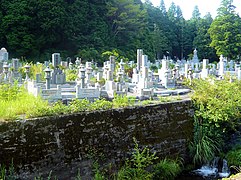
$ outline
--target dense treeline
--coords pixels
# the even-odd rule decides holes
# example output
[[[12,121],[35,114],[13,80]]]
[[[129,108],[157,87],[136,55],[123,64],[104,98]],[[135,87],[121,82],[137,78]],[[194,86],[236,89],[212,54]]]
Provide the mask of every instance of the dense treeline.
[[[210,31],[210,27],[213,22],[224,24],[222,21],[230,20],[239,28],[240,17],[231,9],[222,9],[227,6],[227,2],[232,3],[232,0],[223,0],[219,15],[214,21],[209,13],[201,19],[198,7],[194,7],[192,19],[188,20],[184,20],[181,8],[173,3],[167,11],[163,0],[160,0],[160,7],[154,7],[148,0],[144,3],[139,0],[37,0],[0,0],[0,45],[7,48],[11,57],[20,57],[38,61],[48,60],[53,52],[60,52],[63,58],[79,56],[85,60],[94,60],[99,62],[103,61],[101,54],[106,51],[110,51],[117,50],[120,55],[127,57],[131,60],[135,60],[135,53],[137,48],[143,48],[149,56],[150,60],[160,58],[164,55],[169,55],[175,58],[190,58],[194,48],[199,49],[199,59],[208,58],[212,60],[217,60],[215,48],[219,54],[223,52],[225,48],[216,47],[224,40],[217,39],[214,43],[209,36],[214,36],[217,31],[216,26]],[[233,48],[228,40],[224,42],[231,46],[227,48],[233,53],[232,59],[239,55],[241,45]],[[236,28],[235,33],[240,35],[240,29]],[[221,19],[229,14],[229,19]],[[225,55],[229,56],[229,51]]]

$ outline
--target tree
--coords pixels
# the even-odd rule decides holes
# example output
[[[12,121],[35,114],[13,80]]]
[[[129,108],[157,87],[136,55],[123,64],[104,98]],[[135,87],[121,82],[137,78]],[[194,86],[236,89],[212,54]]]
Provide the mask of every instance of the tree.
[[[197,48],[199,53],[198,54],[200,59],[202,59],[207,58],[211,60],[209,61],[213,61],[217,59],[218,59],[215,53],[215,51],[211,46],[210,48],[211,39],[209,34],[208,33],[208,29],[209,29],[211,24],[213,20],[210,13],[206,14],[202,20],[201,18],[199,22],[197,25],[197,34],[195,38],[194,37],[193,45],[196,49]]]
[[[153,51],[154,49],[156,59],[160,59],[162,57],[163,53],[163,52],[168,50],[168,40],[166,36],[164,35],[163,31],[158,28],[157,25],[154,24],[154,30],[152,34],[153,40],[152,38],[153,46]]]
[[[172,31],[172,35],[170,41],[172,45],[172,49],[171,53],[174,57],[175,58],[182,58],[183,56],[183,30],[184,20],[181,9],[178,5],[177,7],[172,1],[172,3],[168,10],[168,17],[171,22],[169,29],[169,31]]]
[[[197,20],[201,18],[201,15],[198,7],[197,4],[194,8],[193,12],[192,13],[192,19],[196,19]]]
[[[233,2],[233,0],[222,0],[221,2],[221,6],[218,8],[217,13],[218,11],[218,16],[229,15],[227,14],[234,13],[234,11],[236,7],[232,4]]]
[[[120,0],[118,1],[111,1],[107,3],[107,8],[108,12],[107,15],[110,25],[111,23],[112,30],[111,28],[114,37],[118,36],[120,34],[135,32],[139,30],[140,28],[144,28],[145,22],[145,18],[146,14],[145,10],[141,9],[140,5],[139,4],[135,4],[133,0],[128,0],[130,1],[124,0]]]
[[[105,1],[93,0],[76,0],[68,6],[68,13],[67,22],[65,29],[68,44],[67,48],[65,43],[65,47],[70,51],[72,50],[75,55],[78,51],[78,56],[80,55],[82,58],[88,60],[92,58],[88,55],[94,55],[92,59],[100,61],[100,59],[95,55],[98,51],[100,53],[110,46],[113,46],[113,42],[111,36],[109,36],[110,30],[105,13],[107,10]]]
[[[112,0],[107,2],[107,19],[110,29],[110,35],[115,43],[115,46],[129,54],[132,54],[132,59],[137,48],[140,48],[141,40],[143,38],[143,34],[145,31],[147,27],[147,15],[146,10],[142,7],[142,3],[141,2],[139,3],[133,0]]]
[[[0,6],[0,43],[2,46],[3,48],[5,46],[4,33],[2,26],[3,12],[3,10]]]
[[[161,0],[160,3],[159,9],[160,9],[163,16],[166,16],[167,14],[166,8],[165,5],[164,0]]]
[[[223,0],[221,4],[221,6],[218,10],[218,15],[214,20],[211,25],[209,30],[208,31],[212,40],[210,46],[215,48],[217,52],[218,56],[222,54],[227,57],[235,59],[240,56],[241,48],[241,19],[238,14],[236,14],[234,10],[234,6],[232,4],[232,0]]]
[[[4,35],[5,35],[7,47],[9,51],[13,53],[14,56],[19,57],[25,57],[31,55],[31,53],[35,48],[36,50],[35,41],[35,37],[29,26],[30,23],[31,25],[32,19],[29,10],[28,1],[25,0],[21,1],[14,0],[10,1],[5,1],[2,5],[5,12],[3,13],[6,15],[3,16],[1,26],[2,26],[1,30]]]

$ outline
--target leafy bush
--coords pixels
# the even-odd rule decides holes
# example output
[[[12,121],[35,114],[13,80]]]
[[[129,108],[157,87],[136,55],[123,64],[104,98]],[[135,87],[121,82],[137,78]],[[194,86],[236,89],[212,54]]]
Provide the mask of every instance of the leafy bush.
[[[205,163],[215,156],[215,153],[219,152],[224,146],[224,142],[228,140],[227,138],[232,131],[236,129],[240,125],[241,113],[241,85],[240,81],[235,81],[230,83],[228,76],[223,80],[218,80],[211,77],[205,80],[201,79],[194,79],[191,84],[187,84],[193,89],[193,93],[191,97],[195,108],[194,137],[194,141],[191,145],[191,153],[193,156],[193,163],[198,164]]]
[[[66,77],[66,81],[75,81],[77,79],[78,75],[77,70],[75,69],[66,69],[65,71]]]
[[[164,180],[171,180],[175,178],[181,171],[182,170],[179,162],[173,160],[165,159],[163,160],[162,160],[157,164],[154,167],[154,174],[153,179]]]
[[[105,79],[103,78],[102,78],[98,81],[97,81],[102,87],[105,83]]]
[[[115,94],[114,98],[112,102],[113,102],[113,108],[118,108],[132,106],[136,103],[135,102],[136,98],[134,97],[128,97],[125,95],[119,95]]]
[[[190,154],[193,158],[193,163],[196,165],[200,165],[205,164],[209,162],[214,158],[216,153],[220,152],[220,147],[222,144],[222,139],[218,138],[218,140],[211,136],[213,134],[209,127],[204,124],[201,124],[195,116],[194,118],[194,141],[190,143],[189,148],[190,150]],[[218,135],[215,136],[218,137]]]
[[[240,81],[236,81],[231,83],[229,82],[229,78],[225,78],[224,80],[218,80],[210,78],[206,80],[193,80],[191,87],[194,91],[191,97],[195,104],[197,108],[196,115],[205,119],[210,123],[214,123],[218,127],[222,126],[224,122],[225,122],[232,127],[235,127],[237,124],[237,120],[241,118],[241,85]]]
[[[129,106],[129,100],[127,96],[125,95],[119,95],[115,94],[113,101],[113,107],[116,108],[125,107]]]
[[[151,153],[149,149],[146,147],[142,150],[140,150],[136,140],[134,137],[135,148],[134,146],[134,151],[132,154],[132,158],[129,160],[127,159],[125,166],[120,169],[117,175],[117,179],[121,179],[142,180],[146,179],[147,180],[152,179],[153,174],[147,171],[146,168],[154,163],[152,162],[158,158],[159,157],[156,157],[155,153]]]
[[[112,107],[112,102],[108,101],[104,99],[98,99],[96,100],[92,103],[90,105],[90,110],[104,110],[111,109]]]
[[[234,148],[227,153],[226,158],[228,162],[229,166],[233,166],[240,167],[241,169],[241,146],[238,146]]]
[[[88,110],[90,105],[90,104],[89,100],[85,99],[80,100],[78,99],[74,99],[70,102],[69,107],[71,112],[74,113]]]
[[[118,172],[117,177],[116,179],[121,180],[151,180],[153,175],[149,172],[142,169],[138,169],[130,167],[129,165],[125,165],[125,166],[121,168]]]
[[[9,101],[16,100],[18,94],[21,93],[22,90],[24,90],[23,88],[19,87],[17,82],[14,82],[13,86],[12,84],[1,84],[0,87],[0,100],[5,101]]]

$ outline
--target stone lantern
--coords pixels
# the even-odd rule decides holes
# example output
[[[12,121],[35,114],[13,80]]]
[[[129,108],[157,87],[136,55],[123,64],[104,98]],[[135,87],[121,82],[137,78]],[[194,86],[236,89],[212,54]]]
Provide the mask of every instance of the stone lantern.
[[[78,67],[81,63],[81,59],[78,57],[77,56],[75,63],[76,66]]]
[[[190,86],[192,83],[192,71],[191,67],[189,67],[188,72],[188,78],[190,81]]]
[[[26,75],[25,81],[27,81],[29,78],[30,66],[27,64],[24,66]]]
[[[50,89],[50,83],[51,75],[50,77],[51,70],[48,66],[44,71],[45,73],[46,85],[46,89]]]
[[[72,70],[73,68],[73,63],[71,61],[69,64],[69,69]]]
[[[8,78],[9,69],[9,65],[8,64],[4,64],[3,67],[3,73],[5,74],[4,79],[5,80],[9,79]]]
[[[176,78],[177,68],[174,68],[172,71],[172,78],[175,79]]]
[[[79,76],[81,80],[81,88],[84,88],[85,82],[85,70],[84,66],[80,66],[79,69]]]

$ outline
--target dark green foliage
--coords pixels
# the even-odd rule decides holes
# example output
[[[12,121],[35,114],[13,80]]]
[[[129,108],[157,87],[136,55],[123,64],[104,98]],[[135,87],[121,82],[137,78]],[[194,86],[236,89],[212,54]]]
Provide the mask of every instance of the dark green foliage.
[[[153,173],[150,172],[145,169],[154,163],[152,162],[158,158],[159,157],[156,157],[155,153],[151,153],[149,149],[146,146],[142,151],[139,147],[135,138],[134,139],[135,145],[134,150],[132,154],[132,156],[130,160],[127,160],[125,166],[124,166],[118,171],[117,175],[117,179],[122,180],[151,180],[153,176]]]
[[[213,137],[211,139],[210,135],[210,131],[208,134],[208,127],[205,127],[205,125],[200,123],[199,123],[197,119],[195,119],[194,126],[194,141],[190,143],[189,150],[190,148],[190,154],[193,158],[193,163],[198,166],[209,163],[215,156],[219,151],[220,150],[219,148],[222,143],[222,140],[218,139],[221,141],[215,141]]]
[[[153,180],[173,180],[181,171],[182,170],[179,162],[174,160],[167,159],[163,159],[165,160],[162,160],[157,164],[154,166],[154,173]]]
[[[209,47],[209,46],[211,42],[210,34],[208,33],[208,29],[209,29],[211,24],[213,21],[213,20],[210,13],[206,15],[201,20],[200,18],[196,25],[197,28],[196,35],[193,42],[193,46],[198,49],[198,55],[200,59],[209,59],[210,61],[210,62],[218,59],[218,57],[216,56],[214,48]]]
[[[235,166],[239,168],[241,168],[241,145],[238,145],[240,146],[235,147],[226,154],[226,158],[228,162],[229,166]]]
[[[192,81],[191,88],[195,91],[192,95],[192,99],[196,109],[195,113],[194,126],[194,141],[191,145],[191,154],[193,157],[193,162],[198,165],[206,163],[214,157],[221,150],[227,148],[223,145],[229,141],[228,137],[239,128],[241,115],[240,113],[241,105],[241,87],[240,81],[237,80],[231,83],[229,81],[230,77],[226,77],[222,81],[211,78],[204,80],[196,80]]]
[[[241,19],[239,15],[235,13],[234,9],[236,8],[232,5],[233,0],[222,0],[220,8],[218,10],[218,15],[214,20],[211,25],[209,31],[208,31],[212,40],[211,44],[210,45],[216,49],[218,55],[224,55],[224,56],[229,58],[238,59],[240,55],[241,45],[241,32],[240,28],[241,24]]]
[[[13,161],[12,162],[9,167],[8,169],[3,165],[0,164],[0,180],[17,180],[17,178],[15,172]]]
[[[139,0],[111,0],[109,1],[97,0],[6,0],[1,0],[0,15],[0,44],[10,52],[10,56],[25,59],[33,59],[34,62],[48,60],[53,52],[60,52],[63,59],[70,57],[73,59],[77,56],[81,57],[83,61],[94,61],[100,64],[105,60],[100,54],[107,51],[118,50],[122,55],[130,60],[136,60],[136,49],[142,48],[152,62],[155,59],[160,59],[165,55],[169,55],[175,59],[187,58],[192,52],[194,48],[198,48],[200,58],[207,57],[212,59],[216,59],[213,48],[210,48],[210,44],[216,49],[218,54],[222,53],[226,56],[237,57],[240,51],[240,18],[235,12],[231,0],[223,0],[222,5],[218,11],[218,16],[214,21],[209,31],[210,35],[207,33],[211,22],[207,17],[201,18],[197,5],[194,9],[193,16],[190,20],[185,20],[182,15],[182,10],[173,3],[167,11],[163,0],[160,1],[160,7],[155,7],[147,0],[144,4]],[[226,35],[221,37],[219,34]],[[222,29],[222,33],[216,33],[221,31]],[[211,44],[210,36],[212,40]]]

